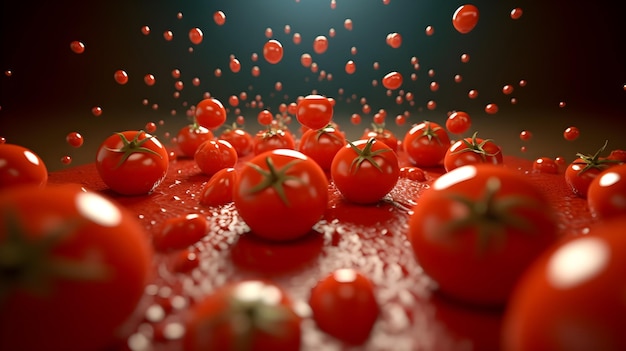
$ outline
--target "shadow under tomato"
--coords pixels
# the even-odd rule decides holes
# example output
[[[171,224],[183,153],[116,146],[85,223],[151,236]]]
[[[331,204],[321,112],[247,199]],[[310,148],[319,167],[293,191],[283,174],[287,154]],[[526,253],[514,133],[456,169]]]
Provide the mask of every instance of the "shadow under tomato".
[[[377,227],[393,219],[399,209],[391,203],[382,200],[375,204],[369,205],[363,205],[352,203],[344,199],[338,199],[331,203],[331,207],[326,210],[325,218],[329,223],[334,220],[338,220],[342,223],[350,223],[362,226]]]
[[[295,240],[284,242],[276,242],[267,240],[256,236],[250,232],[240,235],[237,241],[233,246],[231,252],[231,258],[234,265],[241,269],[271,275],[278,275],[296,270],[305,266],[310,263],[321,253],[323,245],[323,234],[312,230],[304,236]]]

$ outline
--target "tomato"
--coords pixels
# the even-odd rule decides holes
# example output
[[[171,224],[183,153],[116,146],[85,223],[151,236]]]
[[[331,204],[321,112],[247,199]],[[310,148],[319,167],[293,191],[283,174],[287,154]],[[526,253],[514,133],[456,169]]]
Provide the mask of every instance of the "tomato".
[[[477,7],[471,4],[467,4],[459,7],[454,13],[452,19],[452,23],[454,27],[458,32],[462,34],[466,34],[472,31],[477,24],[479,17],[479,11]]]
[[[446,128],[450,133],[457,134],[462,134],[468,131],[471,126],[471,120],[470,115],[463,111],[455,111],[449,115],[446,121]]]
[[[443,159],[446,152],[450,145],[450,140],[448,135],[445,130],[438,124],[433,122],[425,121],[424,122],[413,126],[406,134],[403,141],[403,147],[409,158],[412,163],[420,167],[431,167],[438,166]]]
[[[0,196],[0,249],[2,255],[0,261],[0,350],[95,350],[102,349],[116,339],[119,328],[135,309],[144,291],[144,287],[151,272],[152,250],[147,236],[133,214],[98,193],[86,191],[77,185],[39,187],[33,186],[20,186],[5,190]]]
[[[291,300],[279,286],[259,280],[246,280],[238,282],[227,284],[203,299],[191,308],[191,315],[186,324],[186,332],[184,338],[184,351],[225,350],[271,350],[282,351],[299,350],[301,345],[301,319],[294,311]]]
[[[190,214],[182,216],[167,219],[160,230],[153,232],[153,244],[156,249],[163,252],[185,249],[202,239],[207,233],[208,227],[206,218],[196,214]]]
[[[224,168],[216,172],[202,188],[199,201],[203,206],[217,206],[229,203],[233,201],[232,196],[234,184],[238,181],[238,172],[233,168]]]
[[[127,131],[116,133],[107,138],[98,148],[96,158],[96,168],[103,181],[111,190],[124,195],[138,195],[150,193],[162,182],[166,175],[169,164],[168,154],[166,149],[157,138],[142,131]]]
[[[307,130],[302,136],[298,148],[299,151],[311,158],[325,171],[330,171],[331,166],[333,159],[338,151],[346,145],[346,141],[343,133],[337,129],[329,125],[329,126],[316,130],[312,129]]]
[[[482,305],[501,305],[506,302],[518,278],[526,268],[537,256],[557,239],[556,229],[551,208],[543,194],[527,177],[503,167],[485,164],[478,164],[460,167],[441,176],[421,195],[409,221],[408,237],[417,260],[427,274],[435,280],[443,294],[471,304]]]
[[[176,139],[178,147],[184,156],[189,157],[193,157],[196,151],[201,144],[206,141],[210,140],[214,138],[214,134],[208,129],[195,123],[183,127],[178,131]]]
[[[314,160],[297,151],[288,149],[278,149],[265,152],[254,157],[240,170],[239,179],[235,184],[233,191],[233,201],[238,212],[254,234],[267,239],[281,241],[295,239],[309,233],[313,225],[318,222],[326,209],[328,200],[328,181],[324,172]]]
[[[502,350],[626,350],[626,335],[623,327],[626,323],[626,302],[623,295],[626,290],[626,282],[623,278],[626,274],[626,237],[623,232],[626,227],[626,217],[622,217],[592,226],[588,234],[570,237],[556,245],[537,259],[524,275],[516,289],[505,312],[502,336]]]
[[[366,140],[371,138],[375,138],[376,140],[385,144],[391,148],[396,153],[398,146],[398,139],[391,130],[384,128],[384,125],[380,124],[373,124],[373,129],[366,129],[362,135],[360,139]]]
[[[538,172],[552,174],[558,174],[559,172],[559,167],[555,160],[548,157],[541,157],[536,159],[533,163],[533,170]]]
[[[199,102],[196,106],[195,114],[196,122],[200,125],[206,128],[210,129],[214,129],[220,127],[226,120],[227,114],[226,110],[223,105],[218,99],[212,98],[208,98]]]
[[[330,100],[326,97],[318,95],[309,95],[298,101],[297,106],[296,119],[303,125],[313,129],[319,129],[323,128],[329,124],[333,116],[333,105]]]
[[[486,139],[478,138],[476,132],[472,137],[462,139],[454,143],[446,152],[444,158],[444,167],[446,171],[450,171],[461,166],[466,165],[483,163],[496,165],[498,164],[502,164],[503,160],[502,152],[499,146],[491,139]]]
[[[618,159],[603,158],[599,156],[605,149],[608,143],[608,140],[594,155],[587,155],[580,153],[576,154],[578,158],[568,165],[565,171],[565,181],[575,194],[582,198],[587,198],[587,191],[592,181],[601,173],[610,167],[622,162]]]
[[[401,87],[403,82],[403,77],[401,73],[397,72],[394,71],[387,74],[382,78],[382,83],[385,88],[391,90],[395,90]]]
[[[372,138],[368,140],[359,140],[353,143],[349,143],[337,152],[331,166],[331,176],[335,185],[346,200],[359,204],[373,204],[378,202],[394,188],[399,177],[400,169],[397,156],[390,147]]]
[[[587,194],[587,200],[589,208],[593,215],[598,218],[605,219],[622,215],[626,215],[626,164],[611,167],[600,174],[594,179],[590,183]]]
[[[425,172],[420,168],[416,167],[409,166],[405,167],[401,167],[399,177],[407,179],[416,181],[423,182],[427,180]]]
[[[47,184],[48,176],[47,168],[42,159],[32,151],[24,147],[18,145],[1,143],[0,146],[0,189],[4,189],[23,184],[31,184],[43,187]]]
[[[228,142],[234,147],[239,157],[247,156],[251,151],[252,153],[254,141],[251,135],[246,131],[240,128],[235,127],[228,129],[221,133],[219,138]]]
[[[319,281],[311,291],[309,302],[316,324],[323,331],[351,345],[362,345],[369,337],[372,329],[380,313],[380,308],[374,292],[374,284],[363,274],[352,269],[339,269]]]
[[[283,47],[281,43],[277,40],[271,39],[264,44],[263,51],[263,55],[267,62],[271,64],[276,64],[282,60],[283,56]]]
[[[260,131],[255,135],[253,149],[255,155],[258,155],[267,151],[278,149],[295,149],[296,145],[293,135],[288,130],[280,128],[271,128],[269,129]]]
[[[238,160],[237,152],[227,141],[221,140],[209,140],[199,146],[194,156],[194,160],[202,172],[207,175],[211,176],[220,170],[226,168],[234,167]]]

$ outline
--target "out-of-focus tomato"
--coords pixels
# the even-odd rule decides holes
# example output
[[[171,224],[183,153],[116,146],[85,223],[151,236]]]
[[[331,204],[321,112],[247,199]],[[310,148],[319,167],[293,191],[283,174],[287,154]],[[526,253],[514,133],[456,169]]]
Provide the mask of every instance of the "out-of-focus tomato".
[[[46,166],[41,158],[32,151],[22,146],[11,144],[0,144],[0,189],[3,189],[23,184],[32,184],[42,186],[47,185],[48,175]]]

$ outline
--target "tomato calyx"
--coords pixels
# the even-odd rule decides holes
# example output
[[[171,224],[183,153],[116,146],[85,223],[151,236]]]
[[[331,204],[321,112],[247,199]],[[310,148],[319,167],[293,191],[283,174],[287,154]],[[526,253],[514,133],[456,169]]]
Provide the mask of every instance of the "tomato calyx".
[[[263,176],[262,181],[247,191],[251,194],[259,192],[271,187],[276,193],[285,205],[289,207],[289,202],[286,195],[284,187],[287,182],[291,181],[302,182],[301,178],[286,174],[293,166],[302,161],[298,159],[295,159],[289,162],[281,168],[277,169],[271,157],[267,156],[265,160],[268,170],[266,170],[256,164],[250,163],[247,164]]]
[[[349,140],[348,143],[353,151],[357,153],[357,157],[354,158],[351,163],[350,168],[355,175],[362,163],[367,160],[379,171],[382,173],[383,171],[380,166],[376,161],[374,157],[382,153],[387,152],[392,150],[387,148],[374,151],[371,150],[376,140],[375,138],[369,138],[363,149],[360,149],[351,142]]]
[[[151,140],[154,136],[148,137],[138,141],[140,135],[146,135],[146,133],[142,131],[138,131],[130,142],[123,133],[114,133],[119,136],[123,143],[122,147],[117,149],[107,148],[109,151],[123,154],[121,158],[115,167],[115,168],[119,168],[131,155],[138,152],[152,154],[162,158],[162,156],[157,152],[142,145]],[[192,126],[196,125],[195,122]]]
[[[465,152],[473,152],[480,155],[484,162],[487,156],[493,157],[497,155],[500,151],[495,153],[491,153],[487,152],[484,148],[486,144],[493,141],[493,139],[485,139],[480,142],[478,142],[477,136],[478,132],[475,132],[472,136],[470,140],[468,140],[465,138],[461,140],[466,147],[467,148],[461,148],[452,152],[451,154],[457,154]]]
[[[79,281],[93,281],[102,280],[109,276],[108,268],[96,261],[87,259],[83,261],[54,256],[53,251],[58,245],[81,225],[81,220],[71,221],[58,225],[51,229],[38,240],[32,240],[15,216],[8,214],[7,221],[6,235],[4,242],[0,243],[0,303],[15,289],[25,289],[37,295],[44,295],[51,290],[52,280],[58,278]]]
[[[322,136],[325,135],[337,141],[340,141],[340,138],[333,133],[337,130],[336,129],[332,124],[328,124],[328,125],[316,131],[316,141],[319,141]]]
[[[443,145],[439,137],[436,132],[442,129],[442,128],[438,126],[434,128],[432,128],[431,123],[430,121],[425,121],[423,122],[425,126],[425,127],[422,133],[421,137],[427,137],[429,142],[432,142],[433,138],[434,138],[439,145]]]
[[[496,177],[489,177],[486,182],[483,195],[477,200],[473,200],[457,194],[450,195],[451,199],[465,207],[467,211],[466,215],[456,220],[452,221],[441,229],[444,234],[456,234],[460,233],[462,229],[476,228],[478,239],[478,253],[481,254],[485,253],[489,247],[495,244],[502,243],[506,238],[506,228],[511,227],[524,233],[533,234],[528,221],[522,216],[514,214],[511,211],[515,208],[523,207],[528,208],[533,208],[536,203],[527,197],[514,195],[504,196],[497,199],[495,197],[501,187],[501,181]]]
[[[620,163],[620,160],[603,158],[600,158],[600,154],[605,150],[608,144],[608,140],[606,140],[602,147],[596,151],[596,153],[592,155],[577,153],[578,160],[574,161],[572,164],[584,166],[578,171],[578,175],[579,175],[591,169],[595,169],[602,170],[606,169],[608,165],[613,164]]]

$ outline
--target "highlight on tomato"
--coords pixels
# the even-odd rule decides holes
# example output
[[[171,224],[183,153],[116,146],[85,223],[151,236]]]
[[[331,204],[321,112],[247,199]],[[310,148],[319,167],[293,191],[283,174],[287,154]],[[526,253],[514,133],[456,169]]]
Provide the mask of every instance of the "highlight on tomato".
[[[97,151],[95,164],[98,172],[104,183],[112,190],[123,195],[141,195],[150,193],[165,179],[169,165],[169,157],[166,149],[156,137],[142,131],[134,131],[130,130],[113,134],[104,140]]]
[[[556,241],[558,237],[552,209],[544,195],[527,177],[520,173],[501,166],[482,164],[461,167],[446,173],[433,182],[432,187],[423,192],[409,220],[408,237],[418,262],[426,273],[438,284],[438,290],[444,295],[466,303],[477,305],[502,306],[508,299],[518,279],[527,267],[545,250]]]
[[[319,95],[309,95],[298,101],[297,106],[296,119],[303,125],[312,129],[320,129],[326,127],[330,122],[333,116],[333,104],[327,97]]]
[[[450,139],[444,128],[435,122],[425,121],[411,127],[411,128],[405,135],[403,141],[403,147],[409,158],[412,163],[419,167],[434,167],[440,165],[450,145]]]
[[[587,198],[587,192],[591,183],[599,174],[613,166],[624,162],[618,158],[604,157],[599,156],[605,151],[608,144],[608,139],[601,148],[592,155],[579,153],[577,154],[577,158],[569,164],[565,171],[565,180],[567,184],[572,190],[573,193],[582,198]]]
[[[208,129],[196,123],[192,123],[181,128],[178,132],[176,138],[176,142],[180,150],[184,156],[189,157],[193,157],[196,151],[201,144],[206,141],[210,140],[214,138],[214,134]]]
[[[590,211],[595,218],[604,219],[626,215],[626,164],[622,164],[611,167],[600,174],[592,180],[588,188],[587,197],[587,201]]]
[[[350,142],[336,153],[331,166],[331,177],[336,187],[346,200],[359,204],[368,205],[377,203],[394,188],[399,178],[400,170],[397,155],[390,147],[374,138]]]
[[[452,17],[452,23],[454,27],[458,32],[462,34],[466,34],[472,31],[478,22],[479,16],[479,12],[478,8],[474,5],[470,4],[466,4],[459,7],[454,13]]]
[[[34,152],[29,149],[19,145],[3,143],[0,146],[0,176],[0,189],[7,189],[15,186],[29,184],[36,185],[42,187],[46,185],[48,180],[48,173],[46,165],[40,157]]]
[[[148,237],[134,215],[113,201],[95,192],[86,191],[78,185],[48,186],[44,188],[28,185],[4,190],[0,196],[0,298],[0,350],[59,350],[76,351],[105,349],[124,335],[122,325],[136,309],[152,270],[152,250]]]
[[[446,152],[443,161],[445,170],[450,171],[461,166],[481,163],[488,164],[498,165],[503,163],[503,157],[501,149],[492,139],[487,139],[477,138],[477,131],[472,137],[464,138],[452,144]]]
[[[324,172],[318,164],[312,159],[298,151],[290,149],[276,149],[259,154],[246,163],[239,171],[239,179],[235,184],[233,191],[233,200],[237,210],[245,222],[250,228],[252,233],[268,240],[283,241],[299,238],[309,233],[314,225],[320,220],[326,209],[328,200],[328,181]]]
[[[254,141],[252,136],[245,130],[235,125],[225,130],[220,134],[219,138],[228,142],[234,147],[239,157],[245,156],[251,153],[253,150]]]
[[[227,112],[221,101],[215,98],[208,98],[201,101],[196,105],[195,114],[196,122],[200,125],[206,128],[210,129],[214,129],[220,127],[226,120]]]
[[[184,351],[225,350],[258,350],[297,351],[301,346],[301,318],[295,313],[292,301],[282,288],[275,284],[260,280],[245,280],[237,282],[230,283],[218,289],[191,307],[190,318],[186,321],[184,341]]]
[[[325,127],[317,130],[310,129],[303,133],[303,134],[298,145],[298,150],[312,159],[325,171],[330,171],[332,162],[337,152],[346,145],[346,140],[343,133],[331,125]]]
[[[206,141],[199,146],[194,155],[194,159],[196,164],[204,174],[211,176],[223,169],[233,167],[237,164],[238,156],[236,151],[231,144],[223,140],[220,139],[216,140],[210,140]]]

